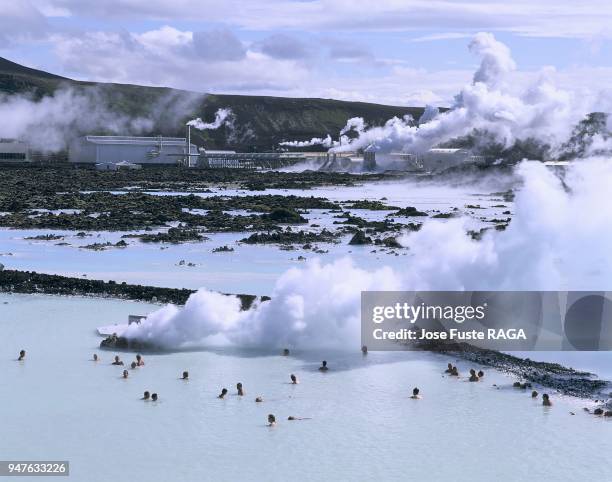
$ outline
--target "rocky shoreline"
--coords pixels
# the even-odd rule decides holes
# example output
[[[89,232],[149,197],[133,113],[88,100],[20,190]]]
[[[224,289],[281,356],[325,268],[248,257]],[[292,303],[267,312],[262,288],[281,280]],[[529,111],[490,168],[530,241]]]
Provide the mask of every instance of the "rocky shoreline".
[[[577,370],[555,363],[533,361],[528,358],[522,358],[498,351],[480,348],[466,343],[454,343],[428,342],[417,345],[419,349],[450,356],[473,362],[483,366],[487,366],[508,374],[515,376],[520,384],[520,388],[525,389],[531,383],[554,389],[562,394],[580,398],[595,400],[604,403],[602,398],[606,399],[610,396],[603,391],[610,387],[610,382],[598,378],[595,374]]]
[[[39,273],[32,271],[5,270],[0,270],[0,292],[32,294],[70,295],[75,296],[91,296],[157,303],[183,305],[195,290],[174,288],[165,288],[152,286],[129,284],[124,282],[106,281]],[[241,301],[242,309],[249,309],[256,299],[265,300],[269,297],[258,297],[254,295],[235,294]]]

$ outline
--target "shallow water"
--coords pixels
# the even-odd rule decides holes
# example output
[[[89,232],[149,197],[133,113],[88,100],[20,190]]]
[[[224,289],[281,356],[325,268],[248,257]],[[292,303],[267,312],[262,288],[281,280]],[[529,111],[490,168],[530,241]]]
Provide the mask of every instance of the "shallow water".
[[[91,278],[159,286],[197,289],[203,287],[224,292],[270,295],[276,279],[288,269],[301,264],[299,257],[318,258],[327,263],[350,254],[357,266],[368,269],[396,263],[393,251],[370,246],[349,246],[350,235],[342,237],[338,244],[316,243],[318,247],[330,252],[318,255],[297,245],[294,251],[284,251],[273,245],[249,245],[237,243],[251,233],[221,233],[205,234],[210,240],[176,245],[161,243],[146,244],[134,239],[125,240],[130,244],[127,248],[111,248],[104,251],[94,251],[78,247],[95,243],[118,242],[124,233],[103,232],[79,239],[75,232],[52,230],[11,230],[0,228],[0,262],[8,268],[74,276],[86,275]],[[271,194],[325,197],[338,201],[359,200],[378,200],[386,196],[386,204],[399,207],[414,206],[422,210],[439,210],[446,213],[454,207],[462,208],[468,204],[480,204],[485,209],[469,210],[474,218],[474,230],[484,225],[478,218],[508,217],[500,213],[509,208],[491,208],[501,201],[483,188],[451,188],[439,185],[426,185],[399,183],[370,183],[362,186],[348,187],[323,187],[310,190],[268,190],[263,193],[240,190],[217,190],[214,194],[195,193],[202,196],[218,195],[239,196],[258,194]],[[322,227],[333,228],[337,213],[313,209],[305,216],[313,223]],[[359,209],[349,209],[353,214],[369,220],[380,220],[393,211],[371,211]],[[62,235],[66,238],[61,241],[32,241],[23,238],[49,233]],[[224,245],[232,246],[236,251],[229,253],[210,253],[213,249]],[[397,223],[422,222],[428,218],[396,218]],[[193,267],[178,264],[182,260],[193,263]],[[160,195],[190,193],[155,192]],[[430,220],[427,222],[444,222],[444,220]],[[405,250],[399,256],[409,256]],[[66,241],[70,246],[58,245]],[[297,229],[309,229],[307,225]]]
[[[583,413],[585,402],[553,395],[555,406],[546,409],[524,392],[510,388],[512,380],[490,370],[479,384],[441,376],[448,359],[425,353],[371,353],[365,358],[360,352],[294,353],[291,357],[237,350],[145,354],[146,367],[131,371],[127,381],[120,378],[122,368],[109,365],[113,353],[97,351],[96,326],[125,320],[128,314],[145,313],[156,307],[147,304],[99,299],[0,294],[0,385],[2,433],[0,449],[4,459],[68,459],[71,463],[71,480],[93,482],[196,480],[446,480],[465,481],[516,480],[608,480],[611,472],[612,422]],[[159,392],[159,403],[140,401],[143,390]],[[315,369],[324,356],[329,362],[331,371],[323,375]],[[279,423],[275,428],[265,427],[267,414],[274,413]],[[416,401],[409,398],[413,386],[420,387],[424,399]],[[243,382],[247,395],[243,398],[234,395],[236,382]],[[26,362],[14,361],[20,348],[28,350]],[[215,397],[223,386],[232,394],[224,401]],[[287,383],[292,372],[302,381],[297,387]],[[177,379],[183,369],[191,373],[188,383]],[[94,350],[102,355],[100,363],[89,361]],[[289,414],[313,419],[287,422]],[[253,402],[258,394],[266,398],[263,404]],[[463,374],[470,367],[458,361]],[[126,363],[134,354],[122,353]]]

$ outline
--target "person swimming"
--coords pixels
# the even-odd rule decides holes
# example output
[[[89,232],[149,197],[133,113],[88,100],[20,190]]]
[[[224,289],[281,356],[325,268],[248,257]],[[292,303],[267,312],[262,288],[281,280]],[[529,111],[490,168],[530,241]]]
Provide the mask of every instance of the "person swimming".
[[[543,394],[542,396],[543,402],[543,406],[552,406],[552,403],[550,399],[548,394]]]
[[[452,363],[448,363],[447,366],[447,368],[444,373],[452,374],[453,368],[453,367]]]
[[[119,356],[117,354],[114,358],[114,362],[113,360],[112,365],[124,365],[123,361],[121,361]]]
[[[363,355],[367,355],[368,351],[368,347],[365,345],[363,345],[361,349]]]
[[[291,374],[290,377],[292,384],[298,384],[299,382],[297,378],[294,374]]]
[[[92,360],[95,362],[99,361],[98,355],[94,353],[93,356]]]
[[[127,370],[123,370],[122,378],[123,377],[125,379],[127,379],[129,375],[129,372]]]
[[[181,380],[188,380],[189,376],[189,375],[188,371],[183,371]]]
[[[228,392],[229,391],[225,388],[223,388],[221,392],[218,396],[219,399],[224,399],[225,396]]]
[[[532,399],[533,398],[537,398],[538,396],[538,392],[534,390],[533,390],[531,394]]]
[[[137,354],[136,357],[136,362],[137,366],[143,366],[145,365],[144,360],[143,360],[141,355],[139,354]]]
[[[276,425],[276,419],[274,415],[273,414],[269,414],[268,417],[268,423],[270,427]]]
[[[288,348],[284,348],[286,349],[283,349],[282,355],[285,356],[289,356],[290,354],[290,350]]]
[[[328,371],[327,362],[328,361],[323,360],[321,366],[317,369],[320,371]]]
[[[156,393],[152,393],[151,396],[151,400],[153,401],[157,401],[158,399],[158,394]]]
[[[143,395],[142,400],[146,400],[145,401],[150,399],[150,393],[149,391],[145,391]]]
[[[137,364],[134,360],[132,363],[131,361],[131,366],[130,364],[131,369],[136,369],[138,365]]]
[[[237,390],[237,394],[240,396],[244,396],[243,386],[241,382],[238,382],[236,386]]]
[[[484,377],[484,372],[481,370],[479,370],[477,374],[478,378],[480,379]]]
[[[470,376],[469,381],[472,382],[478,382],[479,380],[478,376],[477,376],[475,371],[474,369],[470,369]]]
[[[259,396],[260,397],[256,397],[255,402],[259,403],[262,402],[263,402],[263,397]]]
[[[458,371],[457,366],[453,366],[451,372],[450,371],[451,376],[459,376],[459,372]]]
[[[26,355],[26,351],[24,350],[20,350],[19,355],[17,360],[19,361],[23,361]]]
[[[420,391],[419,388],[416,387],[413,389],[412,396],[409,398],[414,399],[419,399],[421,398],[419,394]]]

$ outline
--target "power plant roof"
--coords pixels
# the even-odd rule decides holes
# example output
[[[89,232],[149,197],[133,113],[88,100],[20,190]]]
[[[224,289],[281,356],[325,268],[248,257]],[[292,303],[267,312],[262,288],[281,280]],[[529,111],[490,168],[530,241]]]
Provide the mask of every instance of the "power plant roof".
[[[186,143],[186,138],[168,137],[159,136],[155,137],[118,136],[97,136],[89,135],[84,137],[86,141],[96,144],[128,144],[151,145],[157,145],[161,143],[168,145],[179,145],[184,146]]]

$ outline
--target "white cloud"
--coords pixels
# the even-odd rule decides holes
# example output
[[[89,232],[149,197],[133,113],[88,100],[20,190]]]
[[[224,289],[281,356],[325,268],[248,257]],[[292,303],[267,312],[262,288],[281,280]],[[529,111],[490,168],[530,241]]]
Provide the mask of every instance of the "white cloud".
[[[612,11],[608,0],[592,0],[585,2],[570,0],[549,1],[516,0],[509,2],[494,0],[435,0],[362,0],[358,2],[346,0],[313,0],[308,2],[284,0],[260,0],[256,2],[244,0],[173,0],[99,0],[95,2],[84,2],[80,0],[37,0],[46,10],[100,18],[177,19],[223,23],[251,30],[272,30],[276,29],[365,31],[380,30],[410,31],[462,29],[471,30],[501,30],[530,36],[589,38],[595,35],[612,37]]]

